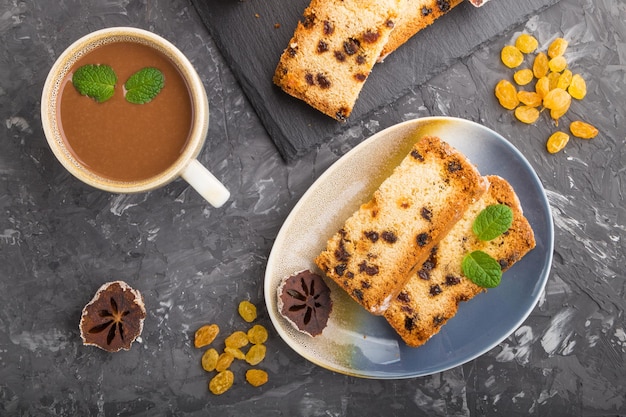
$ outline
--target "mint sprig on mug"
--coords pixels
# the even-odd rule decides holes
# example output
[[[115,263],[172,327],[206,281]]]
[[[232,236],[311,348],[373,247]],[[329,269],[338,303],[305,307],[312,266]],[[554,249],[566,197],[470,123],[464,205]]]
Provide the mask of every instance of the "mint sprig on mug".
[[[465,255],[462,261],[462,269],[464,275],[477,285],[487,288],[492,288],[498,286],[501,281],[502,269],[498,261],[482,250],[477,250]],[[503,204],[489,205],[478,215],[473,224],[472,229],[480,241],[488,241],[494,239],[507,231],[511,226],[513,219],[513,213],[510,207]]]
[[[161,91],[164,86],[164,76],[160,70],[152,67],[147,67],[131,75],[124,85],[126,92],[125,97],[127,101],[136,104],[144,104],[150,102]]]
[[[114,89],[117,82],[117,76],[111,67],[107,65],[93,64],[89,64],[79,67],[74,73],[72,77],[72,83],[79,93],[94,99],[100,103],[107,101],[114,95]]]
[[[78,68],[74,73],[72,77],[72,83],[80,94],[90,97],[99,103],[103,103],[113,97],[118,78],[114,71],[109,65],[101,64],[88,64]],[[149,102],[155,98],[163,88],[165,83],[164,75],[158,68],[148,67],[140,70],[130,76],[124,85],[124,94],[126,101],[135,104],[144,104]]]

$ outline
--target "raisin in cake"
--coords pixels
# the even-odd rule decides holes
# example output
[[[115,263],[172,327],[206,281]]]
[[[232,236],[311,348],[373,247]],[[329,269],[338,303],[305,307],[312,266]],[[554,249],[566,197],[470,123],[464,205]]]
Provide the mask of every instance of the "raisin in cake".
[[[437,246],[432,249],[431,256],[412,277],[385,312],[385,318],[408,345],[414,347],[422,345],[438,332],[445,323],[456,314],[460,302],[469,300],[484,290],[462,275],[462,259],[468,253],[475,250],[481,250],[489,254],[500,263],[503,271],[509,268],[535,246],[534,235],[530,225],[524,215],[519,201],[513,189],[507,181],[497,176],[488,176],[489,190],[467,210],[464,216]],[[491,241],[478,241],[472,230],[473,222],[481,211],[491,204],[505,204],[513,210],[513,222],[508,231]]]
[[[400,8],[400,12],[396,20],[395,27],[383,49],[379,60],[383,60],[386,56],[403,44],[414,35],[423,29],[429,26],[437,19],[462,2],[462,0],[401,0]]]
[[[382,314],[410,277],[412,272],[427,259],[433,246],[447,233],[468,207],[480,197],[486,189],[486,182],[466,157],[439,138],[426,136],[417,142],[409,153],[377,190],[370,201],[362,205],[327,243],[327,247],[315,260],[317,266],[366,309],[375,314]]]
[[[361,90],[394,27],[394,22],[397,16],[400,0],[312,0],[309,6],[305,9],[302,20],[298,23],[292,38],[281,56],[273,78],[274,83],[291,95],[302,100],[327,115],[343,122],[350,114]]]

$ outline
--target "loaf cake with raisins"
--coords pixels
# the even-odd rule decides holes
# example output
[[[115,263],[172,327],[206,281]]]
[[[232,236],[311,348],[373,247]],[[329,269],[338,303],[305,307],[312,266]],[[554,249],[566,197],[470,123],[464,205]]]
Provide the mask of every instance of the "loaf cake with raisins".
[[[379,60],[383,59],[417,33],[423,29],[431,25],[434,21],[448,12],[453,8],[462,2],[462,0],[402,0],[400,6],[400,11],[396,20],[394,29],[383,49]]]
[[[496,176],[488,176],[489,190],[466,211],[462,219],[458,221],[452,229],[432,250],[429,258],[410,279],[383,315],[394,329],[409,346],[417,347],[423,344],[436,334],[447,321],[456,315],[460,302],[470,300],[484,290],[462,274],[462,261],[465,255],[475,250],[482,250],[498,261],[503,271],[510,267],[528,252],[535,247],[535,238],[529,222],[524,216],[520,202],[512,186],[503,178]],[[485,241],[478,240],[472,230],[473,222],[482,210],[493,204],[504,204],[510,207],[513,213],[513,221],[509,230],[493,240]]]
[[[350,114],[363,86],[389,37],[398,13],[400,0],[312,0],[309,6],[305,9],[302,20],[298,23],[292,38],[281,56],[273,77],[273,82],[287,93],[305,102],[327,115],[344,122]]]
[[[317,266],[366,309],[372,313],[380,315],[396,297],[414,271],[426,261],[432,249],[472,204],[485,192],[487,183],[467,158],[448,144],[437,137],[425,136],[416,143],[408,154],[374,193],[370,201],[363,204],[328,241],[326,248],[315,260]]]

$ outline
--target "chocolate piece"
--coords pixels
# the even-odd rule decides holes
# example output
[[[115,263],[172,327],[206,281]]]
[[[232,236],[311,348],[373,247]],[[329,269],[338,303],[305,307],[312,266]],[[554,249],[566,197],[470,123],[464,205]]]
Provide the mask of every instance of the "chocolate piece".
[[[326,327],[329,316],[332,310],[332,301],[330,297],[330,290],[324,281],[322,277],[308,270],[304,270],[286,278],[278,288],[278,305],[280,313],[296,328],[300,331],[312,336],[316,336],[322,333],[323,329]]]

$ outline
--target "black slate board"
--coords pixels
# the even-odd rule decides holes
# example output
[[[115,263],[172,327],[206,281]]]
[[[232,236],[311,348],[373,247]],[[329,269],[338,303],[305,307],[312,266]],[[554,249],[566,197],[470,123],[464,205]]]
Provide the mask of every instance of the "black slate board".
[[[347,123],[338,122],[283,92],[271,82],[280,55],[286,47],[309,0],[191,0],[284,159],[291,162],[356,123],[370,113],[405,95],[411,87],[420,85],[458,60],[468,55],[484,42],[523,22],[539,11],[558,2],[560,0],[494,0],[478,9],[465,1],[432,25],[416,35],[374,68],[365,85]]]

